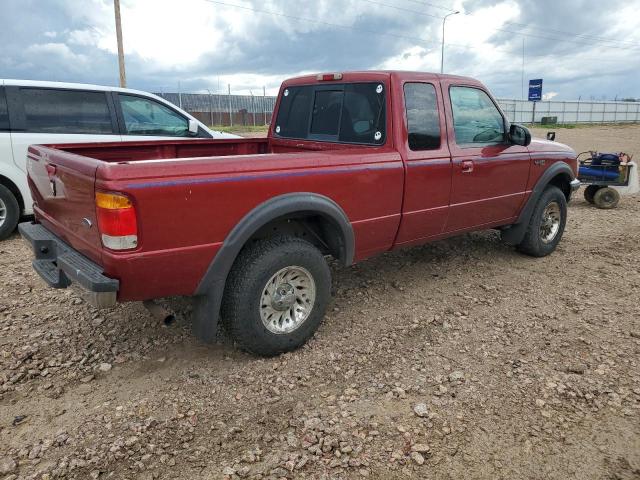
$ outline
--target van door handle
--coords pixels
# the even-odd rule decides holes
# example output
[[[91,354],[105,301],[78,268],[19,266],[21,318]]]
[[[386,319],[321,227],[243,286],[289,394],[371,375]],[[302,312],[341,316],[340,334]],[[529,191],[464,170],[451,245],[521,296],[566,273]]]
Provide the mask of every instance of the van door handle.
[[[474,166],[474,164],[472,160],[465,160],[461,162],[461,169],[462,173],[469,173],[473,172]]]

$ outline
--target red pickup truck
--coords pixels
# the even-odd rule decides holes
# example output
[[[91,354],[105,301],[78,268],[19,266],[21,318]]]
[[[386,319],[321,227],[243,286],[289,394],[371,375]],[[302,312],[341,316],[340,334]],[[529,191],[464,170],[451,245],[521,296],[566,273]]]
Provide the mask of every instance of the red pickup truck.
[[[331,279],[325,256],[330,254],[346,266],[384,252],[482,229],[499,229],[505,242],[532,256],[545,256],[553,251],[564,233],[569,195],[578,187],[575,152],[563,144],[531,138],[527,128],[510,123],[484,85],[470,78],[423,73],[376,71],[312,75],[283,82],[267,139],[202,140],[31,146],[28,152],[28,178],[34,200],[35,222],[20,224],[20,232],[35,250],[34,269],[54,288],[64,288],[73,283],[84,289],[95,306],[111,306],[117,301],[138,301],[170,296],[194,296],[194,333],[208,342],[216,336],[218,317],[240,347],[261,355],[273,355],[301,346],[318,328],[329,300]]]

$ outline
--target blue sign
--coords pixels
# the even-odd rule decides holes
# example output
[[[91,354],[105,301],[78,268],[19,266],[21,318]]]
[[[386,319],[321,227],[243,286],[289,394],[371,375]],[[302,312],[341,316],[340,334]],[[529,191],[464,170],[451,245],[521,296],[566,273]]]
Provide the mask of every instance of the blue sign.
[[[528,98],[529,101],[538,101],[542,100],[542,89],[543,79],[534,79],[529,81],[529,85]]]

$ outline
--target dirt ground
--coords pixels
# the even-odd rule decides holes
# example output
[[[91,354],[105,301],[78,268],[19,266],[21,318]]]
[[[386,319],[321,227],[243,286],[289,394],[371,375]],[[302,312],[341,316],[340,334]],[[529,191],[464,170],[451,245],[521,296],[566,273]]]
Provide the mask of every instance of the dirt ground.
[[[236,350],[225,340],[214,347],[201,344],[191,336],[187,302],[177,299],[169,303],[178,310],[178,321],[170,327],[160,325],[137,303],[98,312],[80,300],[72,290],[48,290],[31,269],[31,252],[17,235],[0,245],[0,479],[217,479],[221,478],[540,479],[640,479],[640,196],[624,197],[616,210],[603,211],[587,204],[579,191],[570,204],[566,235],[554,255],[541,259],[528,258],[501,244],[496,232],[482,232],[385,255],[347,269],[334,267],[334,295],[328,316],[313,340],[301,350],[272,359],[259,359]],[[558,138],[580,151],[595,148],[640,154],[640,127],[558,129]]]

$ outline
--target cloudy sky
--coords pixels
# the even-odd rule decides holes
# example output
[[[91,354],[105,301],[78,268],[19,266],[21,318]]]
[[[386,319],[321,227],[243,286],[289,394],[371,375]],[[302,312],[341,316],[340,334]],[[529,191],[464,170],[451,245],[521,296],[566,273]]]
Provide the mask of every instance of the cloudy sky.
[[[559,99],[640,97],[640,0],[358,0],[121,0],[128,87],[157,92],[178,91],[225,91],[229,83],[234,93],[276,92],[281,79],[308,72],[382,68],[439,72],[442,17],[456,9],[461,12],[448,18],[446,28],[445,72],[478,77],[499,97],[521,98],[524,41],[524,79],[544,78],[544,93]],[[116,85],[118,80],[113,0],[0,0],[0,53],[0,77],[80,82]]]

